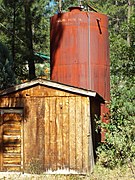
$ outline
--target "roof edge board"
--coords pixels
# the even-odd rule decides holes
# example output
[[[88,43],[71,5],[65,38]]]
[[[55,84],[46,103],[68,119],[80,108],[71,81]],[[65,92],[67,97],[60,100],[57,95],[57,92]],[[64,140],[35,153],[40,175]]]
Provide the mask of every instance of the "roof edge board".
[[[89,96],[96,97],[96,94],[98,93],[90,91],[82,89],[75,87],[69,86],[64,84],[60,84],[56,82],[46,81],[46,84],[47,86],[52,87],[59,89],[64,90],[71,92],[80,94]],[[45,84],[41,79],[40,82],[42,85],[45,85]]]
[[[64,90],[72,93],[81,94],[81,95],[95,97],[99,99],[103,102],[104,100],[99,94],[94,91],[92,91],[88,90],[75,87],[66,85],[67,84],[61,84],[57,82],[45,80],[46,79],[37,79],[35,80],[34,80],[21,84],[15,86],[7,89],[0,93],[0,96],[2,96],[13,93],[14,92],[16,92],[23,89],[36,85],[42,85],[50,87],[61,90]]]

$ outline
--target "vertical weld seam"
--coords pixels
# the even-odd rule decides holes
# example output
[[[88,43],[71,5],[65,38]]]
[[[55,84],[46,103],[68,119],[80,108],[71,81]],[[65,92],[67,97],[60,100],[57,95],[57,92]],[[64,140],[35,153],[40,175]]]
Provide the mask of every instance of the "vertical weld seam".
[[[91,85],[91,81],[90,74],[91,76],[90,67],[90,16],[89,12],[85,13],[87,14],[88,20],[88,89],[90,89]]]

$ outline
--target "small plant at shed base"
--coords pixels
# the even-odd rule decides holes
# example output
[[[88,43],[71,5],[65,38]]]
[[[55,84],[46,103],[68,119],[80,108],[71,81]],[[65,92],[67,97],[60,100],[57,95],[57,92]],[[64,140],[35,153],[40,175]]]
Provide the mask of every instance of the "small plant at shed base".
[[[42,163],[41,163],[39,159],[31,159],[28,165],[27,172],[31,174],[42,174],[44,172]]]

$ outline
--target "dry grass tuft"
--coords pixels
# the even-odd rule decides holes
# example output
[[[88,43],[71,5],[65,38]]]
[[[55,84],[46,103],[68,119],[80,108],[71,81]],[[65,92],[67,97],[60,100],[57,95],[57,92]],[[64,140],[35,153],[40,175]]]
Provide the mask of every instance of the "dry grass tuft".
[[[128,165],[121,167],[113,169],[113,170],[103,167],[102,166],[97,164],[94,169],[94,171],[90,176],[72,175],[48,175],[40,174],[42,175],[32,174],[25,174],[14,172],[0,172],[0,180],[135,180],[135,166],[133,165]]]

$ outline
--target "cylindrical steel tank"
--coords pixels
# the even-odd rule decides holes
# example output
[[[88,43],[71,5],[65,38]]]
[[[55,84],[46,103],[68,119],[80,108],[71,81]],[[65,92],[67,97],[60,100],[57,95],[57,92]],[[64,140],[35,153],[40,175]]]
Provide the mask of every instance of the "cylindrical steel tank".
[[[110,68],[109,53],[108,22],[108,18],[107,16],[97,12],[87,12],[83,11],[78,7],[72,7],[69,12],[57,14],[51,17],[51,80],[70,85],[95,91],[101,95],[106,101],[110,101]]]

